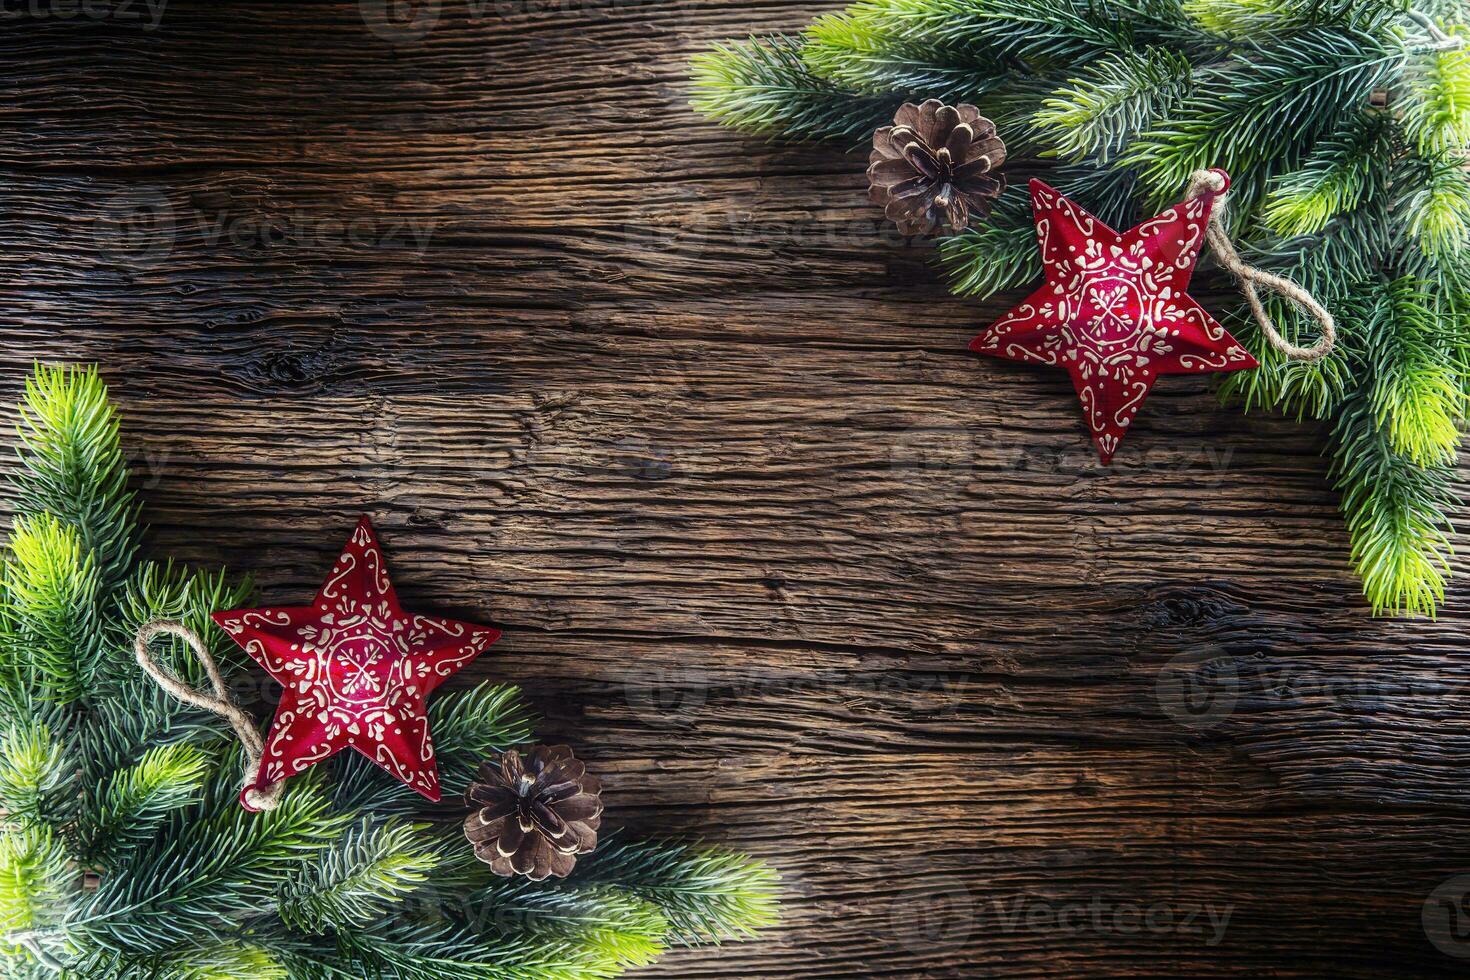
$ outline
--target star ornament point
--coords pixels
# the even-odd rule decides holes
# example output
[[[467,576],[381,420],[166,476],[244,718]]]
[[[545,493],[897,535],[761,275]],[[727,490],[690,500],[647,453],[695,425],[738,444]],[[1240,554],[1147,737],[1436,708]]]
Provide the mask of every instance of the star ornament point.
[[[1000,358],[1061,368],[1069,372],[1102,462],[1108,463],[1159,375],[1225,372],[1257,367],[1256,359],[1186,292],[1204,240],[1216,193],[1195,196],[1124,232],[1118,232],[1042,181],[1032,179],[1030,189],[1039,250],[1047,281],[970,343],[971,351]]]
[[[432,802],[440,800],[441,791],[426,709],[427,698],[440,684],[487,649],[501,635],[494,628],[403,611],[390,580],[386,562],[368,517],[363,517],[311,606],[247,609],[212,613],[213,620],[283,688],[260,765],[248,789],[263,789],[351,747]]]

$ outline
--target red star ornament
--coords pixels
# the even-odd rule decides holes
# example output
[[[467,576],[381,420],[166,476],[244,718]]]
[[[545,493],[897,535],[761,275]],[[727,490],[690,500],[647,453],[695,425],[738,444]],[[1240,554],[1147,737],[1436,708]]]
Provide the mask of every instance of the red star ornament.
[[[405,612],[400,606],[369,518],[361,519],[312,605],[215,612],[211,617],[284,689],[252,787],[261,791],[350,746],[431,801],[442,798],[425,705],[428,695],[453,673],[477,657],[499,637],[499,631],[474,624]]]
[[[1065,368],[1069,372],[1103,464],[1109,461],[1159,375],[1222,372],[1257,367],[1256,359],[1186,292],[1206,232],[1215,193],[1198,195],[1121,234],[1042,181],[1029,181],[1038,242],[1047,282],[970,343],[970,350],[1002,358]]]

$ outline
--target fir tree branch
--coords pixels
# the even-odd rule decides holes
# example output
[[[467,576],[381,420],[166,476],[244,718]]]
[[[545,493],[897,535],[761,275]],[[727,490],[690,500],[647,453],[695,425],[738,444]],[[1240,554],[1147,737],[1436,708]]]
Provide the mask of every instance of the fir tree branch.
[[[186,819],[170,833],[161,834],[149,846],[134,850],[79,907],[68,923],[72,939],[85,946],[136,954],[162,953],[188,942],[220,942],[230,940],[241,925],[270,912],[279,880],[301,862],[331,846],[356,817],[331,810],[313,772],[296,777],[277,810],[260,813],[245,812],[235,799],[239,780],[237,775],[212,786],[202,805],[202,818]]]
[[[1298,33],[1310,28],[1335,27],[1366,35],[1385,36],[1407,11],[1405,0],[1287,0],[1184,0],[1184,10],[1190,19],[1212,33],[1248,42],[1262,37]]]
[[[99,783],[113,772],[135,764],[151,748],[184,742],[211,747],[229,736],[226,724],[213,713],[185,704],[162,690],[139,669],[129,649],[131,638],[142,624],[157,619],[179,619],[204,639],[228,680],[241,678],[243,654],[208,617],[212,610],[239,608],[247,602],[253,590],[248,580],[234,583],[223,573],[194,572],[168,564],[148,563],[135,570],[120,600],[112,644],[97,683],[98,691],[90,718],[79,732],[82,762],[88,783]],[[156,656],[187,684],[197,687],[205,683],[203,668],[180,640],[157,644]]]
[[[466,892],[465,923],[477,932],[490,935],[535,937],[573,943],[609,970],[620,971],[648,965],[667,948],[665,940],[671,925],[656,904],[602,885],[579,887],[562,882],[533,883],[521,878],[508,879],[485,874],[484,866],[479,864],[473,877],[481,885]]]
[[[64,917],[70,900],[76,892],[77,878],[63,844],[49,826],[34,824],[0,831],[0,935],[5,939],[0,945],[21,946],[43,964],[54,960],[52,946],[58,937],[55,930]]]
[[[1408,218],[1407,232],[1427,258],[1433,261],[1445,261],[1456,255],[1462,254],[1470,243],[1470,183],[1465,170],[1465,162],[1457,157],[1442,155],[1408,161],[1405,165],[1418,171],[1418,179],[1413,182],[1399,207]]]
[[[1042,265],[1024,189],[1011,185],[996,203],[989,219],[957,235],[944,238],[938,244],[940,260],[946,269],[954,292],[983,298],[1039,280],[1042,274]]]
[[[1374,613],[1434,615],[1443,598],[1450,548],[1448,512],[1454,503],[1452,468],[1441,464],[1418,466],[1395,453],[1368,400],[1354,397],[1339,416],[1333,435],[1333,470],[1351,536],[1351,553]]]
[[[237,980],[288,980],[288,971],[278,956],[263,942],[241,938],[198,944],[187,944],[166,952],[139,956],[107,950],[88,951],[84,958],[70,968],[72,975],[93,980]]]
[[[276,901],[279,916],[291,928],[314,934],[357,928],[394,913],[393,906],[428,879],[441,860],[434,840],[426,835],[424,826],[392,821],[377,826],[365,819],[331,846],[289,874],[278,889]]]
[[[1007,59],[1036,74],[1058,67],[1072,68],[1109,53],[1127,50],[1139,44],[1164,43],[1183,47],[1198,39],[1175,0],[1091,0],[1087,2],[1053,2],[1049,0],[877,0],[871,5],[881,10],[888,29],[897,35],[952,46],[970,45],[993,58]]]
[[[76,529],[83,552],[90,555],[97,571],[100,591],[108,594],[122,584],[137,548],[137,502],[127,488],[128,471],[120,445],[117,422],[104,385],[95,369],[37,366],[26,387],[17,430],[23,444],[18,456],[22,468],[14,478],[17,513],[34,517],[46,514]]]
[[[842,89],[871,95],[906,94],[917,102],[932,97],[951,102],[980,101],[985,93],[1006,82],[1013,67],[988,54],[984,48],[970,43],[947,45],[923,38],[911,38],[889,15],[888,3],[856,4],[843,12],[819,18],[807,29],[801,55],[813,73]]]
[[[1389,115],[1377,111],[1348,114],[1344,126],[1317,143],[1300,168],[1273,178],[1262,214],[1264,222],[1277,234],[1286,236],[1309,235],[1321,232],[1334,217],[1370,202],[1375,194],[1383,191],[1385,162],[1393,158],[1397,128]]]
[[[801,40],[777,35],[769,38],[752,38],[743,43],[721,45],[692,59],[691,66],[696,96],[691,103],[697,112],[747,133],[802,139],[864,139],[873,129],[888,122],[903,98],[889,95],[871,96],[854,95],[813,74],[803,58]]]
[[[304,980],[442,980],[451,976],[457,980],[609,980],[627,969],[622,963],[605,961],[597,946],[573,939],[480,934],[453,920],[399,918],[381,921],[365,928],[333,934],[331,946],[299,946],[288,957],[292,977]]]
[[[776,921],[778,874],[768,866],[723,852],[664,844],[657,845],[606,841],[597,852],[581,859],[571,879],[577,885],[593,884],[611,887],[656,905],[670,922],[669,942],[685,944],[703,944],[753,935]]]
[[[1289,359],[1267,341],[1247,307],[1239,306],[1226,318],[1230,332],[1256,357],[1260,367],[1252,371],[1231,372],[1221,382],[1218,392],[1222,401],[1240,401],[1246,410],[1270,409],[1298,418],[1328,418],[1338,410],[1354,380],[1346,351],[1349,341],[1341,340],[1342,335],[1360,330],[1363,314],[1358,303],[1364,294],[1371,294],[1371,286],[1359,282],[1343,293],[1319,292],[1316,297],[1333,311],[1339,330],[1340,342],[1330,355],[1308,363]],[[1299,345],[1314,338],[1320,327],[1294,304],[1274,295],[1262,298],[1273,323],[1288,342]]]
[[[1057,90],[1034,116],[1033,125],[1059,156],[1070,161],[1089,159],[1103,165],[1128,145],[1137,133],[1150,129],[1191,92],[1192,68],[1186,57],[1164,47],[1114,53],[1089,64],[1069,86]]]
[[[17,518],[10,542],[10,556],[3,569],[7,622],[11,628],[7,648],[18,660],[13,665],[38,698],[66,706],[83,698],[91,689],[105,649],[100,578],[91,551],[87,550],[75,525],[63,523],[50,513]]]
[[[1221,166],[1231,174],[1233,208],[1243,213],[1256,205],[1272,173],[1299,167],[1305,148],[1336,129],[1340,118],[1368,104],[1372,91],[1381,87],[1403,67],[1403,49],[1370,36],[1327,28],[1252,47],[1248,53],[1198,71],[1194,92],[1166,121],[1139,136],[1121,158],[1125,165],[1137,168],[1152,191],[1155,205],[1179,199],[1194,171]]]
[[[65,737],[56,737],[45,723],[37,721],[30,724],[14,723],[0,738],[0,803],[9,821],[21,823],[38,822],[59,825],[71,819],[77,808],[76,788],[78,763]]]
[[[226,677],[251,669],[253,663],[210,617],[211,612],[239,608],[248,603],[255,590],[250,578],[232,579],[223,569],[212,572],[191,570],[168,562],[150,562],[140,564],[130,577],[120,603],[118,636],[128,646],[142,624],[162,619],[179,621],[205,641],[208,650]],[[206,679],[202,666],[181,640],[171,637],[158,643],[159,656],[190,686],[200,686]],[[139,668],[129,655],[118,659],[118,674],[129,680],[138,676]]]
[[[103,867],[113,865],[130,852],[153,841],[171,814],[199,802],[211,760],[205,752],[192,745],[174,744],[152,748],[135,764],[111,775],[91,799],[77,827],[79,851],[92,862]]]
[[[1364,387],[1377,424],[1386,435],[1393,452],[1420,466],[1447,465],[1454,461],[1459,434],[1457,423],[1464,416],[1465,400],[1448,347],[1437,340],[1434,300],[1426,293],[1426,282],[1407,276],[1380,286],[1359,362],[1373,380]]]

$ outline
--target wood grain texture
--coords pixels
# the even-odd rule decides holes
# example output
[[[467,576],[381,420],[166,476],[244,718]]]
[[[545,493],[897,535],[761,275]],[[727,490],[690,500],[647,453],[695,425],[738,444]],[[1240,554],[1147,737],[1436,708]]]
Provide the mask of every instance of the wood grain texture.
[[[374,3],[171,2],[158,22],[32,12],[0,24],[0,246],[8,261],[0,301],[7,400],[33,358],[100,361],[121,403],[156,552],[253,573],[270,603],[308,596],[359,513],[373,513],[408,604],[499,624],[506,637],[470,674],[522,683],[552,738],[568,738],[604,777],[615,824],[724,842],[769,858],[787,876],[787,921],[762,942],[671,955],[647,976],[765,980],[983,977],[1464,975],[1470,938],[1431,943],[1421,914],[1435,887],[1470,868],[1468,588],[1457,582],[1439,622],[1373,621],[1361,603],[1315,429],[1218,406],[1204,378],[1165,378],[1112,467],[1097,465],[1065,376],[969,356],[964,342],[1003,307],[948,297],[924,247],[900,242],[864,199],[861,157],[745,141],[690,114],[684,62],[710,40],[803,25],[820,4],[603,0],[445,0],[423,38],[389,42],[365,25]]]

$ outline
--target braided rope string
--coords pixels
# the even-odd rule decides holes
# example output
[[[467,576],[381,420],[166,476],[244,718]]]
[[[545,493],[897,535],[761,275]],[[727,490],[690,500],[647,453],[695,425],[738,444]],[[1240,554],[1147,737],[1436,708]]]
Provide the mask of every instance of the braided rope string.
[[[1224,226],[1227,180],[1218,170],[1199,170],[1192,175],[1186,199],[1212,192],[1217,195],[1206,233],[1218,262],[1237,278],[1255,319],[1271,347],[1294,361],[1315,362],[1325,357],[1333,350],[1336,340],[1335,318],[1307,290],[1292,281],[1249,265],[1240,258]],[[1309,348],[1290,343],[1280,334],[1261,301],[1256,285],[1273,290],[1305,311],[1320,324],[1321,334],[1317,342]]]
[[[229,721],[246,753],[246,781],[258,770],[264,753],[264,742],[252,717],[229,699],[226,686],[217,664],[199,635],[179,621],[154,620],[142,625],[135,638],[134,651],[139,665],[166,691],[181,701],[211,712]],[[203,665],[215,696],[190,687],[173,674],[165,670],[154,658],[150,650],[150,643],[161,634],[183,638]],[[256,810],[273,810],[278,807],[285,783],[279,780],[263,789],[247,786],[243,792],[246,805]]]

